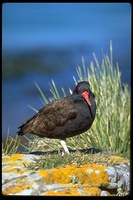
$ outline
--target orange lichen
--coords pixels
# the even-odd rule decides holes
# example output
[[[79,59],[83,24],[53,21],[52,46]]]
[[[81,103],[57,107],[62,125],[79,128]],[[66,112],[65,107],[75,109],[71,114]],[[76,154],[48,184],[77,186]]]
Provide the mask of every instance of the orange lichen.
[[[3,191],[3,195],[15,194],[21,192],[22,191],[21,187],[10,186],[8,187]]]
[[[117,163],[123,162],[127,162],[125,163],[130,162],[129,159],[126,159],[122,157],[114,155],[112,155],[109,157],[113,160],[119,162]]]
[[[53,177],[51,173],[46,171],[47,170],[39,170],[38,174],[44,177],[44,181],[48,184],[50,184],[54,182],[54,181]]]
[[[67,189],[60,191],[56,191],[52,190],[45,193],[43,194],[46,196],[80,196],[79,192],[78,192],[77,188],[69,188],[71,189]]]
[[[100,196],[101,192],[101,190],[97,187],[106,187],[109,183],[109,177],[106,171],[105,170],[105,166],[100,165],[96,164],[86,164],[79,166],[77,166],[73,164],[69,164],[69,165],[47,170],[39,170],[37,173],[43,177],[45,183],[43,184],[51,184],[55,183],[63,185],[64,183],[63,188],[65,184],[66,189],[58,190],[52,190],[44,193],[43,195],[50,196]],[[3,173],[17,173],[20,175],[24,173],[24,172],[28,170],[25,166],[29,161],[24,161],[23,159],[25,155],[23,154],[15,154],[10,156],[2,158],[2,162],[4,162],[3,167]],[[3,192],[4,195],[14,194],[22,192],[24,190],[30,189],[34,183],[34,181],[29,181],[31,180],[27,178],[23,179],[19,179],[14,183],[6,188]],[[109,157],[113,160],[111,161],[124,162],[129,162],[129,160],[121,157],[113,155]],[[109,196],[109,194],[107,191],[107,195]],[[3,180],[6,182],[6,179]]]
[[[86,187],[88,188],[77,189],[79,188],[68,188],[61,191],[56,190],[58,191],[56,191],[52,190],[44,193],[43,195],[48,196],[100,196],[101,192],[101,191],[100,189],[96,187],[90,188]]]
[[[2,161],[3,162],[14,162],[21,159],[26,155],[23,154],[14,154],[8,157],[3,158]]]
[[[75,174],[75,167],[76,169],[75,165],[66,165],[65,167],[61,167],[56,169],[52,169],[51,172],[55,181],[55,182],[63,184],[67,184],[72,182],[71,180],[71,176]]]
[[[19,180],[16,182],[16,185],[13,185],[6,188],[3,192],[4,195],[14,194],[19,193],[24,190],[26,189],[30,189],[34,183],[34,181],[32,181],[30,182],[26,177],[25,179]]]
[[[101,192],[101,190],[100,189],[96,187],[91,187],[93,188],[87,188],[83,189],[88,193],[89,196],[100,196]]]
[[[9,166],[5,168],[4,168],[2,172],[5,173],[15,173],[22,174],[26,171],[24,169],[18,168],[10,168],[10,166]]]
[[[44,177],[44,181],[49,184],[53,183],[54,182],[61,184],[71,184],[69,183],[77,184],[77,183],[95,187],[104,186],[108,185],[109,181],[109,178],[107,173],[104,169],[106,168],[103,166],[102,166],[94,164],[86,164],[79,167],[78,167],[74,165],[67,165],[64,167],[57,168],[55,169],[51,169],[50,171],[40,170],[38,173]],[[91,169],[91,173],[88,172],[89,169]]]

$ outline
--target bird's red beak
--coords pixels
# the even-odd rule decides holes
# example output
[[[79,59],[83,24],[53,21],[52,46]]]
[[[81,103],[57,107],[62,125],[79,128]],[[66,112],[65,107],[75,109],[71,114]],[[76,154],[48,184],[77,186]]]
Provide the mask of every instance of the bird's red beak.
[[[89,92],[85,91],[82,93],[82,97],[85,99],[89,106],[91,106],[91,103],[89,97]]]

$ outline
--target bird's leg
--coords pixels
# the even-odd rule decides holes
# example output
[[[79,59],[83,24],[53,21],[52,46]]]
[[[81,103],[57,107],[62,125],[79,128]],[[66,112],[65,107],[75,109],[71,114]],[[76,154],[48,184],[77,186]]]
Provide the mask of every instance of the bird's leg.
[[[60,140],[60,142],[62,146],[65,153],[69,154],[69,151],[66,145],[66,141],[64,140]]]

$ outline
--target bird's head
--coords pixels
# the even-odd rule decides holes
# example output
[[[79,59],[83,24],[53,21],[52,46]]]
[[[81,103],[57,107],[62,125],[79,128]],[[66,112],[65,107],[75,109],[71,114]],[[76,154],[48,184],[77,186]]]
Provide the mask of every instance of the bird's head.
[[[89,82],[85,81],[82,81],[78,83],[74,91],[73,90],[73,94],[81,95],[86,101],[87,102],[90,107],[91,105],[90,96],[93,96],[94,98],[94,95],[90,89],[90,85]]]

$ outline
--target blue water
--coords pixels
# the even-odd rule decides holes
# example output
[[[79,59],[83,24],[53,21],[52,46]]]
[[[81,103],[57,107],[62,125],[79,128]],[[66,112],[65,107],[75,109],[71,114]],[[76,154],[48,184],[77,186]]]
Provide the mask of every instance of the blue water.
[[[122,73],[122,82],[130,84],[131,56],[131,5],[128,3],[4,3],[2,9],[2,56],[8,55],[10,56],[32,51],[38,48],[44,48],[45,50],[49,49],[49,54],[53,55],[52,59],[47,56],[48,61],[55,69],[55,71],[43,73],[25,70],[25,73],[20,77],[11,76],[7,79],[3,79],[2,89],[2,133],[4,138],[7,132],[8,127],[12,136],[15,136],[18,126],[35,112],[26,106],[30,105],[38,109],[43,105],[39,99],[39,93],[34,83],[36,81],[45,93],[47,97],[50,97],[49,88],[49,84],[53,78],[58,88],[63,86],[68,94],[68,87],[74,88],[73,76],[77,77],[76,70],[77,64],[81,65],[81,57],[83,56],[88,67],[90,62],[94,60],[92,54],[94,51],[101,63],[101,59],[102,49],[109,54],[109,44],[112,39],[113,45],[114,61],[119,63],[120,69]],[[61,50],[67,50],[67,54],[66,59],[62,60],[61,56],[54,59],[53,49]],[[9,73],[8,71],[3,73]]]

